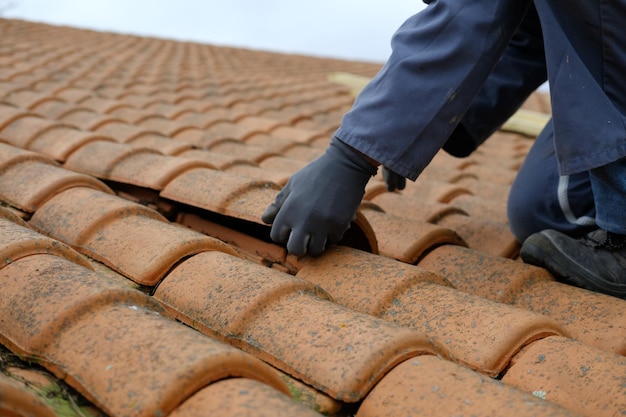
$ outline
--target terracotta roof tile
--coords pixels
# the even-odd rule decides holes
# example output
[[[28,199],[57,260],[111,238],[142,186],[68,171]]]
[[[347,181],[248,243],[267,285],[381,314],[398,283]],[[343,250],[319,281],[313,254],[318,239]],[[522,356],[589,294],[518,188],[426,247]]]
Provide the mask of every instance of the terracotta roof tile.
[[[581,340],[590,345],[616,353],[623,354],[626,348],[626,339],[623,332],[626,327],[626,313],[623,309],[623,300],[591,292],[554,281],[553,277],[545,270],[519,262],[482,254],[456,246],[447,245],[437,248],[420,261],[419,266],[443,275],[458,289],[492,300],[514,305],[550,317],[564,327],[572,337]],[[474,268],[480,264],[480,269]]]
[[[426,201],[419,198],[408,196],[404,196],[399,193],[382,192],[374,196],[370,201],[381,208],[387,213],[406,219],[435,223],[446,216],[458,214],[463,215],[468,214],[460,208],[448,204]]]
[[[54,126],[58,126],[58,123],[54,122],[34,116],[23,116],[25,117],[20,117],[9,123],[0,131],[1,136],[4,141],[18,147],[25,148],[29,148],[29,146],[35,137]]]
[[[172,156],[161,155],[158,151],[145,148],[140,148],[127,144],[104,141],[94,141],[83,146],[71,154],[65,162],[64,166],[70,169],[90,174],[99,178],[121,182],[127,184],[131,184],[157,190],[163,189],[172,179],[188,170],[203,167],[212,167],[202,161]]]
[[[0,414],[11,417],[54,417],[57,415],[52,408],[47,405],[41,398],[26,387],[0,373]]]
[[[321,415],[311,409],[297,403],[287,396],[272,388],[267,385],[251,379],[233,378],[214,383],[195,394],[175,409],[169,416],[174,417],[202,417],[208,415],[222,415],[248,417],[312,417]]]
[[[5,264],[9,264],[22,258],[37,254],[52,254],[56,256],[62,257],[85,267],[91,268],[87,262],[68,246],[59,242],[42,235],[34,231],[25,223],[11,215],[6,209],[0,209],[0,230],[2,230],[3,242],[0,252]]]
[[[303,261],[297,275],[322,287],[339,303],[355,309],[402,325],[418,331],[444,349],[443,353],[451,359],[493,377],[502,372],[514,354],[525,344],[548,335],[567,335],[566,331],[555,322],[541,315],[518,309],[455,290],[440,276],[421,268],[394,262],[386,258],[347,248],[338,247],[318,258],[308,258]]]
[[[575,416],[576,414],[507,385],[473,372],[465,368],[432,356],[426,356],[415,359],[409,359],[392,370],[376,387],[359,408],[356,417],[392,417],[402,415],[464,415],[501,416],[504,410],[510,411],[514,410],[516,416]]]
[[[34,212],[48,200],[64,190],[75,187],[87,187],[106,192],[112,192],[106,185],[92,177],[63,169],[50,163],[39,160],[23,160],[18,163],[4,164],[0,172],[0,199],[14,207],[29,213]]]
[[[364,206],[361,210],[367,220],[371,225],[376,236],[380,253],[386,256],[397,259],[410,264],[416,263],[422,255],[437,246],[444,244],[456,244],[465,246],[465,242],[452,230],[424,222],[407,221],[407,219],[398,217]]]
[[[440,226],[453,230],[461,237],[468,247],[485,254],[498,256],[506,258],[514,258],[519,254],[520,244],[505,223],[498,222],[491,219],[478,218],[459,213],[453,213],[441,217],[433,222]]]
[[[626,360],[623,356],[606,353],[572,340],[559,337],[550,337],[533,343],[517,355],[502,380],[506,383],[524,390],[537,393],[543,398],[583,415],[604,416],[614,416],[623,414],[626,409]]]
[[[208,250],[221,250],[227,252],[233,252],[226,244],[211,238],[171,224],[155,211],[112,195],[86,188],[74,188],[63,192],[48,200],[31,218],[30,223],[43,232],[70,245],[142,285],[155,285],[162,276],[181,259],[192,254]],[[67,218],[74,218],[71,225],[64,221]],[[138,254],[132,247],[143,247]]]
[[[7,340],[8,344],[28,357],[37,357],[50,366],[57,375],[66,377],[68,382],[107,412],[114,415],[149,416],[160,412],[167,413],[192,393],[213,381],[229,376],[249,376],[283,387],[277,376],[254,359],[234,349],[193,332],[158,314],[159,308],[157,304],[139,291],[122,287],[90,271],[62,259],[47,255],[39,255],[22,259],[0,270],[0,278],[6,291],[2,306],[4,317],[11,317],[11,326],[2,326],[2,338]],[[159,367],[145,365],[155,359],[159,361]],[[136,348],[139,338],[148,348]]]
[[[91,142],[98,141],[113,141],[113,138],[100,134],[76,129],[72,127],[63,125],[57,125],[41,133],[30,142],[28,149],[42,153],[58,161],[63,162],[77,149]]]
[[[161,193],[162,197],[229,216],[261,224],[260,216],[268,205],[272,203],[280,188],[277,184],[265,181],[257,180],[247,177],[214,170],[198,168],[184,173],[178,176],[165,186]]]
[[[156,290],[155,297],[175,310],[179,319],[211,335],[218,335],[245,350],[340,400],[352,402],[362,399],[383,374],[404,358],[433,351],[427,339],[418,333],[333,304],[313,285],[290,276],[219,252],[207,252],[191,257],[172,271]],[[337,346],[331,353],[327,349],[328,345]]]

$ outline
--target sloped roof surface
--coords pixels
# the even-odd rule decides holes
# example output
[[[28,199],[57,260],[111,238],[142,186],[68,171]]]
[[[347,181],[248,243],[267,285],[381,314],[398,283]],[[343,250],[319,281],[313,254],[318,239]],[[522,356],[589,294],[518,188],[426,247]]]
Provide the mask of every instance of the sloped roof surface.
[[[322,153],[354,98],[350,87],[329,76],[341,72],[371,78],[381,65],[145,38],[0,19],[0,254],[0,414],[14,416],[88,415],[99,416],[304,416],[325,415],[387,416],[416,415],[617,416],[626,414],[626,301],[558,283],[548,272],[517,260],[519,245],[508,230],[505,209],[507,191],[533,139],[518,133],[500,131],[473,155],[461,160],[439,153],[421,177],[402,192],[387,192],[380,176],[371,180],[358,216],[344,240],[319,257],[296,259],[273,242],[259,216],[294,172]],[[548,98],[535,93],[524,108],[549,114]]]

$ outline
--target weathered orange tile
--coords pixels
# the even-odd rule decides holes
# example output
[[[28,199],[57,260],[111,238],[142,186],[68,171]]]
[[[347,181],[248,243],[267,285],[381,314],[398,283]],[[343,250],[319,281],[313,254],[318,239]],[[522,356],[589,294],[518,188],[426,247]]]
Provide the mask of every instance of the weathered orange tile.
[[[582,415],[598,417],[623,415],[626,411],[626,358],[601,351],[573,340],[559,337],[550,337],[531,344],[518,354],[501,380],[506,383],[532,393]]]
[[[418,266],[442,275],[451,282],[454,287],[462,291],[478,295],[497,302],[510,303],[528,280],[553,280],[553,278],[546,270],[501,257],[488,255],[456,245],[444,245],[435,249],[419,261]]]
[[[284,138],[292,140],[301,143],[310,143],[318,139],[323,138],[328,140],[328,136],[326,133],[322,133],[310,130],[288,126],[281,126],[271,130],[271,136],[278,138]]]
[[[18,89],[20,90],[15,90],[8,94],[3,98],[3,101],[14,105],[17,107],[25,109],[30,109],[48,98],[48,95],[46,94],[28,89]]]
[[[24,117],[38,117],[35,113],[16,107],[7,103],[0,103],[0,131],[18,119]]]
[[[90,398],[104,410],[113,415],[142,416],[167,415],[179,404],[201,388],[213,382],[227,378],[241,376],[260,380],[286,392],[284,385],[273,370],[253,357],[145,309],[119,305],[86,313],[79,321],[69,326],[51,349],[53,358],[60,368],[80,374],[86,397]]]
[[[387,256],[412,264],[416,263],[423,254],[435,247],[443,244],[466,245],[463,241],[454,231],[443,227],[399,217],[365,207],[361,211],[374,231],[380,253]]]
[[[324,149],[316,148],[312,146],[306,145],[298,145],[294,144],[289,147],[284,149],[281,153],[286,157],[308,162],[313,160],[320,156],[324,153]]]
[[[138,306],[151,306],[156,312],[161,308],[142,293],[96,274],[84,260],[82,266],[74,262],[77,257],[69,261],[61,249],[55,249],[53,244],[47,244],[52,250],[47,254],[31,250],[31,256],[13,254],[16,258],[0,271],[0,278],[3,288],[3,296],[0,310],[4,319],[1,323],[0,337],[9,348],[20,355],[35,356],[45,355],[46,351],[67,320],[74,320],[86,310],[98,308],[113,301]],[[10,246],[34,246],[36,242],[32,232],[29,240],[26,231],[21,231],[21,235]],[[42,241],[41,247],[48,242]],[[65,249],[66,253],[72,251]]]
[[[249,177],[268,181],[276,184],[282,187],[287,183],[291,174],[277,171],[266,170],[250,163],[245,164],[235,164],[223,169],[223,171]]]
[[[39,161],[43,163],[56,164],[51,159],[43,155],[0,142],[0,169],[5,169],[13,165],[28,161]]]
[[[14,146],[26,149],[28,149],[31,142],[40,134],[54,126],[58,125],[58,123],[39,117],[33,116],[27,116],[18,118],[11,123],[6,125],[0,132],[0,138]]]
[[[57,415],[52,408],[47,405],[40,397],[26,387],[17,383],[0,372],[0,415],[10,417],[54,417]]]
[[[545,317],[455,290],[443,277],[418,267],[397,262],[390,259],[342,247],[334,247],[320,257],[301,259],[297,276],[318,285],[329,293],[335,301],[354,309],[408,327],[428,336],[438,346],[442,346],[447,357],[491,376],[496,376],[504,369],[513,355],[524,345],[534,340],[551,335],[567,335],[566,331],[555,322]]]
[[[178,319],[209,334],[218,336],[268,362],[276,367],[339,400],[353,402],[360,400],[386,372],[403,359],[433,350],[427,339],[418,333],[371,316],[362,314],[330,302],[318,288],[311,284],[275,270],[219,252],[206,252],[189,258],[176,267],[160,284],[154,295],[177,314]],[[329,346],[336,346],[331,352]]]
[[[454,416],[458,415],[496,417],[512,413],[518,416],[534,417],[539,416],[562,417],[578,415],[548,401],[544,401],[528,393],[513,388],[460,366],[433,356],[423,356],[410,359],[399,365],[383,378],[362,403],[355,417],[438,416]]]
[[[317,413],[267,385],[251,379],[234,378],[214,383],[198,392],[181,404],[171,413],[169,417],[203,417],[209,415],[216,415],[250,417],[278,417],[282,416],[289,417],[308,417],[321,416]]]
[[[55,119],[61,118],[63,114],[73,109],[75,105],[57,97],[48,97],[47,99],[39,103],[32,108],[33,111],[42,116],[48,119],[57,120]]]
[[[269,204],[273,202],[280,188],[278,184],[213,170],[200,168],[187,171],[175,178],[162,189],[161,196],[175,201],[256,223],[262,223],[260,217]]]
[[[260,130],[245,127],[234,122],[223,120],[208,126],[204,135],[203,140],[210,142],[219,139],[234,139],[243,141],[249,136],[258,133],[267,133]]]
[[[421,199],[396,193],[383,192],[374,196],[370,201],[380,207],[387,213],[403,218],[411,219],[424,222],[437,223],[440,219],[452,214],[467,214],[461,209],[448,204],[426,201]]]
[[[172,179],[184,172],[191,169],[209,166],[201,161],[162,155],[157,151],[145,148],[137,148],[129,144],[104,141],[88,143],[70,155],[64,165],[71,169],[91,174],[97,177],[158,190],[162,189]]]
[[[142,110],[126,106],[118,106],[108,113],[107,114],[111,116],[119,118],[131,124],[137,124],[137,122],[147,117],[147,113]]]
[[[58,161],[65,161],[72,152],[88,143],[96,141],[109,141],[113,142],[113,139],[102,134],[79,130],[68,126],[60,125],[49,129],[41,133],[29,143],[29,149],[35,151],[40,152],[53,158]]]
[[[91,130],[98,125],[115,119],[109,116],[103,115],[93,110],[84,108],[75,108],[59,116],[58,119],[64,123],[75,127],[81,130]]]
[[[257,166],[257,164],[240,157],[237,155],[229,155],[218,153],[203,149],[194,148],[181,152],[178,156],[186,158],[204,161],[208,163],[214,168],[211,169],[224,170],[234,165],[244,165]]]
[[[107,114],[112,112],[121,107],[125,106],[122,102],[113,99],[109,99],[92,95],[86,97],[80,101],[80,107],[92,110],[93,112],[103,114]]]
[[[293,174],[302,168],[306,165],[306,161],[297,160],[280,156],[271,156],[264,159],[259,162],[259,166],[267,170],[272,170],[280,172],[289,173]]]
[[[448,203],[459,196],[466,195],[472,195],[471,191],[461,185],[438,181],[419,178],[416,182],[407,181],[406,188],[401,191],[402,195],[407,195],[417,197],[422,200],[443,203]]]
[[[137,138],[132,139],[127,142],[136,147],[142,147],[156,150],[165,155],[176,156],[194,147],[192,145],[180,141],[176,141],[162,135],[155,133],[149,132],[136,137]]]
[[[126,143],[142,135],[149,133],[156,135],[162,136],[157,132],[127,123],[121,120],[111,120],[106,123],[101,124],[96,128],[94,130],[104,135],[110,136],[119,142]]]
[[[231,376],[244,376],[258,379],[286,392],[286,387],[275,373],[255,359],[212,339],[208,338],[158,314],[160,308],[151,298],[140,292],[114,283],[102,276],[57,257],[39,254],[22,259],[0,270],[0,279],[7,291],[2,299],[3,316],[12,320],[1,327],[2,338],[27,357],[36,357],[48,368],[109,414],[128,416],[150,416],[171,411],[182,401],[201,388],[214,381]]]
[[[183,131],[188,128],[195,128],[194,126],[190,126],[188,123],[167,119],[161,116],[153,115],[146,116],[148,117],[141,118],[134,122],[136,124],[146,129],[153,130],[158,132],[166,136],[173,137],[179,132]]]
[[[485,219],[496,223],[500,223],[504,225],[508,225],[508,220],[506,206],[503,202],[485,199],[479,196],[475,196],[466,194],[454,198],[449,204],[459,208],[470,215],[471,217],[479,219]]]
[[[484,165],[472,164],[462,170],[465,175],[470,175],[474,176],[480,180],[507,186],[511,185],[515,178],[516,174],[516,170],[495,166],[497,165]]]
[[[255,131],[264,132],[268,133],[284,125],[285,124],[274,119],[267,118],[255,116],[247,116],[236,121],[238,125],[246,127],[247,129],[251,129]]]
[[[455,231],[466,243],[468,247],[477,251],[490,255],[499,256],[507,258],[515,258],[519,254],[520,244],[511,232],[508,225],[482,218],[460,214],[450,214],[440,218],[436,222],[437,225],[448,228]]]
[[[68,244],[83,253],[99,261],[141,285],[155,285],[164,274],[177,262],[189,255],[208,250],[219,250],[233,254],[233,249],[224,243],[213,238],[205,236],[169,222],[155,211],[143,206],[100,191],[84,188],[72,188],[56,195],[37,210],[30,220],[30,224],[45,233]],[[73,219],[70,224],[66,219]],[[142,248],[141,252],[135,249]]]
[[[554,281],[539,279],[526,280],[510,304],[547,316],[556,321],[568,330],[572,338],[579,340],[588,345],[610,352],[626,356],[626,301],[621,299],[589,291]]]
[[[232,113],[230,109],[222,107],[214,107],[204,112],[199,112],[188,108],[188,111],[179,113],[174,119],[178,121],[202,128],[207,128],[210,126],[219,122],[232,122]]]
[[[0,199],[14,207],[29,213],[36,211],[46,201],[64,190],[75,187],[86,187],[111,193],[113,192],[103,183],[92,177],[64,169],[46,161],[36,160],[22,160],[21,162],[5,165],[0,171]]]
[[[92,91],[79,88],[72,86],[68,86],[68,87],[61,89],[55,93],[55,96],[60,98],[68,102],[73,103],[78,103],[92,96],[93,92]]]
[[[479,196],[487,200],[492,200],[497,201],[506,206],[507,199],[511,187],[507,185],[501,185],[490,182],[478,180],[477,178],[465,177],[454,183],[457,185],[467,190],[472,194],[476,196]]]
[[[264,148],[247,145],[242,142],[234,141],[224,141],[208,148],[213,152],[229,155],[235,155],[242,159],[244,159],[256,163],[271,156],[276,156],[276,154],[268,151]]]

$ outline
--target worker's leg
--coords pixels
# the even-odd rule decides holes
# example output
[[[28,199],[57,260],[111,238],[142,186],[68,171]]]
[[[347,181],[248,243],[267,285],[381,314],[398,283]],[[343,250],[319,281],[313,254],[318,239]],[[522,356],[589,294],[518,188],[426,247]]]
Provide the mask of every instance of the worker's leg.
[[[554,229],[577,238],[596,228],[595,223],[595,209],[589,176],[587,172],[565,176],[559,175],[555,152],[554,151],[552,122],[549,122],[534,143],[519,171],[510,191],[507,209],[510,229],[518,240],[522,242],[530,235],[545,229]]]

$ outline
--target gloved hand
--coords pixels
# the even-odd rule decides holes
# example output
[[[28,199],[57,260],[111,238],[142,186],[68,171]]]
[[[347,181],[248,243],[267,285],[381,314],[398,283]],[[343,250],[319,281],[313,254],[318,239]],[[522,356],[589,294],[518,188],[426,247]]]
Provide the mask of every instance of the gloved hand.
[[[340,240],[354,218],[365,191],[365,187],[370,178],[377,173],[377,167],[368,161],[355,150],[334,137],[324,154],[291,176],[288,182],[262,216],[264,222],[272,225],[270,236],[277,243],[287,243],[287,250],[298,257],[307,254],[314,256],[321,254],[325,249],[327,242],[336,242]]]
[[[406,185],[406,178],[387,168],[383,165],[382,172],[384,181],[386,184],[388,191],[403,190]]]

